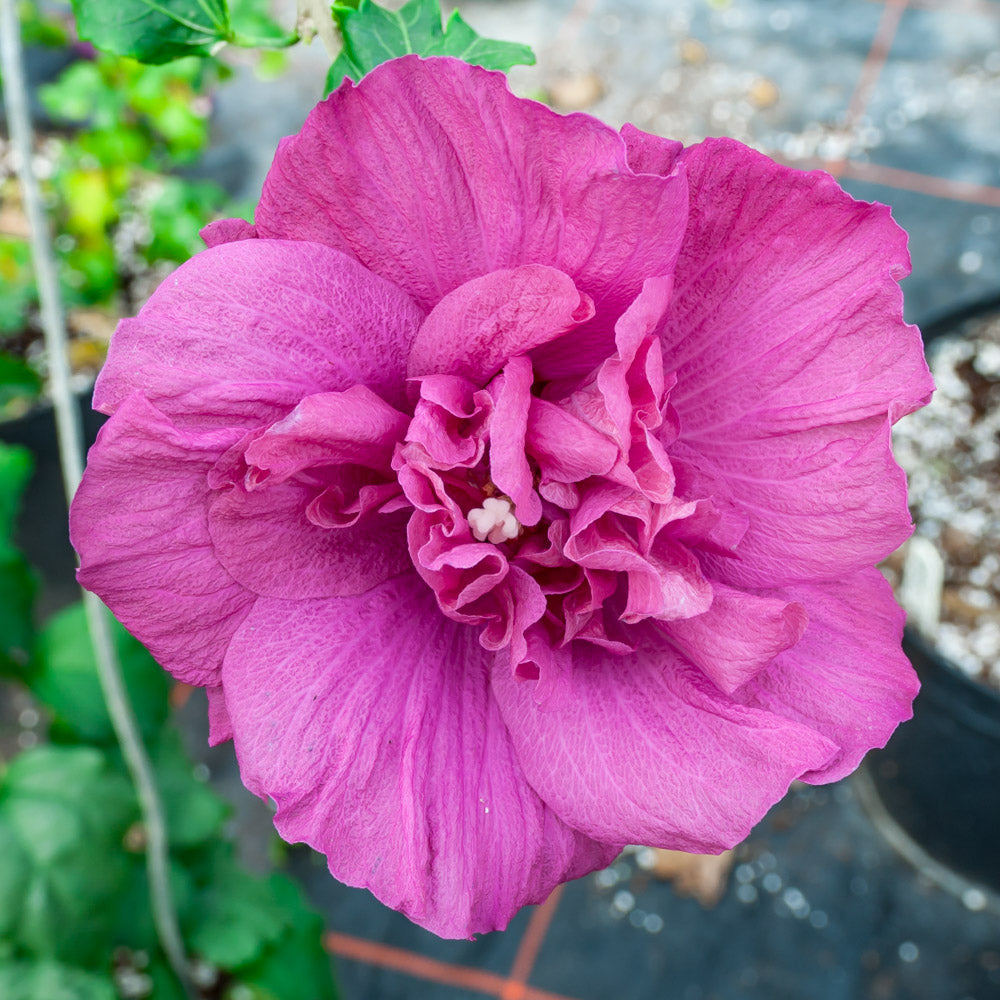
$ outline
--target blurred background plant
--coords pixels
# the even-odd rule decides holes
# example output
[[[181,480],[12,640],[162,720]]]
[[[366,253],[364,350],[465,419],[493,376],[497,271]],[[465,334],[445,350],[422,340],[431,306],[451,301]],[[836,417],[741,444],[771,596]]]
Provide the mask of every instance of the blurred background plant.
[[[71,363],[83,386],[97,373],[117,317],[135,312],[165,273],[202,247],[197,231],[214,217],[245,213],[251,206],[234,204],[221,185],[199,176],[197,166],[209,143],[212,92],[231,72],[217,58],[193,55],[162,65],[145,65],[127,57],[102,53],[74,39],[70,10],[24,2],[20,6],[25,43],[31,52],[47,48],[67,53],[70,62],[37,90],[42,120],[34,152],[35,168],[54,230],[60,281],[71,339]],[[36,291],[31,268],[27,226],[7,144],[0,149],[0,417],[22,413],[40,391],[45,372]]]
[[[34,573],[12,540],[20,495],[31,472],[31,454],[20,448],[0,445],[0,675],[8,680],[7,705],[17,708],[20,736],[0,742],[0,996],[7,1000],[106,1000],[153,997],[157,1000],[183,1000],[184,995],[159,948],[150,909],[144,859],[145,835],[135,794],[119,750],[97,676],[82,605],[76,602],[34,627]],[[191,977],[200,1000],[332,1000],[336,996],[329,960],[321,945],[322,919],[306,906],[297,885],[284,875],[257,876],[242,867],[226,831],[230,808],[206,782],[208,769],[194,767],[169,716],[169,679],[140,644],[117,625],[115,641],[127,687],[166,807],[170,856],[170,874],[182,932],[191,957]],[[12,682],[23,690],[12,698]]]

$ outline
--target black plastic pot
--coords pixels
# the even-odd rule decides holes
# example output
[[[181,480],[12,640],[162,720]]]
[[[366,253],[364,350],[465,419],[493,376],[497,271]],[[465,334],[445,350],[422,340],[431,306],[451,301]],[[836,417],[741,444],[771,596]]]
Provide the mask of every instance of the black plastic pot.
[[[887,811],[910,838],[938,861],[962,875],[1000,891],[1000,694],[968,677],[916,634],[907,632],[903,646],[920,677],[922,687],[914,705],[914,719],[900,726],[886,748],[869,756],[868,767],[876,790]]]
[[[919,634],[908,630],[902,644],[921,680],[922,689],[915,702],[913,720],[901,725],[885,749],[868,756],[868,771],[882,805],[905,834],[936,861],[962,876],[1000,891],[1000,693],[972,679]],[[947,336],[963,336],[970,322],[1000,311],[1000,296],[966,305],[923,326],[925,344]]]

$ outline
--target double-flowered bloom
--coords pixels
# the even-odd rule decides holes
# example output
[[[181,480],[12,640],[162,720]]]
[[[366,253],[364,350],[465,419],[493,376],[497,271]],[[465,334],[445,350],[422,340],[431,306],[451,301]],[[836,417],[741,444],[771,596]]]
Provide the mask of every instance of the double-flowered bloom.
[[[403,58],[338,89],[277,152],[253,225],[228,220],[205,231],[209,248],[175,272],[116,334],[94,400],[111,418],[94,449],[71,519],[82,577],[179,680],[208,687],[213,741],[233,739],[246,786],[275,803],[278,832],[326,853],[334,876],[363,887],[440,935],[460,936],[504,926],[518,906],[542,900],[555,884],[607,864],[625,842],[713,852],[737,843],[795,778],[822,783],[844,776],[908,714],[917,683],[899,648],[901,616],[874,565],[909,534],[904,478],[890,456],[890,423],[926,400],[931,389],[916,329],[903,324],[898,280],[909,269],[904,237],[884,207],[854,202],[826,175],[793,172],[735,142],[714,139],[686,149],[628,126],[619,133],[584,115],[562,116],[511,95],[503,77],[452,60]]]

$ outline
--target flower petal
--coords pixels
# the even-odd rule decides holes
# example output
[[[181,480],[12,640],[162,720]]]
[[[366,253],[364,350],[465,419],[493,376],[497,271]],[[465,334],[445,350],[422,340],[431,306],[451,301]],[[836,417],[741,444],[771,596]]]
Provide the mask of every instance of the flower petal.
[[[224,244],[196,255],[160,285],[136,318],[120,322],[95,391],[95,407],[110,413],[134,390],[141,390],[171,417],[185,412],[202,421],[219,412],[228,418],[244,413],[256,419],[273,419],[273,404],[288,410],[305,395],[366,385],[394,406],[404,403],[405,360],[422,314],[403,292],[327,246],[257,239]],[[205,391],[229,384],[246,384],[243,398],[229,394],[224,409]],[[186,395],[200,390],[200,398],[194,401]]]
[[[637,294],[645,277],[671,273],[686,219],[687,185],[680,176],[636,175],[629,166],[625,143],[615,131],[586,115],[561,116],[539,104],[514,97],[504,76],[452,59],[420,59],[411,56],[381,64],[354,86],[343,84],[310,114],[299,135],[282,140],[265,184],[255,223],[262,236],[319,241],[341,249],[410,293],[426,309],[471,278],[529,262],[553,266],[570,275],[608,315],[618,315]]]
[[[358,598],[320,601],[261,600],[233,642],[222,673],[242,776],[249,789],[276,802],[275,826],[286,841],[303,841],[326,854],[332,874],[345,883],[370,888],[381,900],[442,937],[460,937],[504,927],[518,907],[543,900],[557,883],[608,863],[619,848],[596,843],[564,825],[527,784],[488,686],[488,663],[494,658],[478,645],[477,630],[448,621],[436,610],[431,593],[414,574],[390,581]]]
[[[712,606],[702,615],[663,623],[660,627],[676,648],[692,663],[699,667],[724,693],[731,694],[770,663],[776,655],[794,645],[802,636],[809,616],[801,604],[741,591],[714,583]]]
[[[905,615],[893,599],[891,587],[876,569],[867,569],[844,579],[788,589],[774,595],[799,602],[807,609],[810,621],[800,642],[782,654],[736,695],[745,703],[808,725],[840,746],[839,752],[824,766],[802,775],[804,782],[821,783],[837,780],[854,770],[868,749],[884,746],[898,724],[912,716],[912,703],[919,687],[916,675],[900,646]]]
[[[904,234],[893,222],[886,207],[853,201],[826,174],[793,172],[730,140],[709,140],[681,154],[692,183],[691,216],[662,340],[666,366],[676,368],[677,383],[670,398],[679,416],[680,440],[669,447],[671,459],[689,466],[678,478],[729,483],[729,495],[716,498],[744,509],[750,523],[736,560],[712,565],[727,582],[759,587],[806,578],[827,578],[872,564],[903,541],[910,531],[903,479],[889,450],[888,423],[925,402],[931,389],[918,332],[903,322],[898,280],[910,270]]]
[[[755,426],[759,439],[786,430],[859,420],[891,412],[894,419],[926,402],[932,389],[917,328],[904,324],[898,281],[910,270],[905,234],[892,220],[887,206],[854,201],[824,172],[805,173],[786,168],[732,140],[714,139],[689,148],[681,156],[692,185],[689,227],[675,273],[674,292],[662,340],[667,367],[677,370],[678,384],[670,398],[680,414],[686,441],[719,437],[732,425]]]
[[[268,473],[266,481],[272,484],[315,466],[351,464],[389,473],[394,445],[402,439],[409,422],[407,416],[389,405],[363,385],[356,385],[342,392],[319,393],[305,397],[288,416],[277,422],[247,445],[245,456],[247,463]]]
[[[501,665],[493,672],[493,688],[528,780],[545,802],[573,827],[598,840],[619,840],[702,853],[716,853],[737,844],[797,777],[824,767],[836,751],[836,745],[804,724],[733,701],[666,645],[648,642],[631,656],[614,656],[575,642],[572,676],[563,682],[569,690],[555,706],[540,711],[533,696],[532,681],[518,681]]]
[[[629,166],[637,173],[649,173],[667,176],[673,171],[678,157],[684,148],[681,142],[644,132],[627,122],[620,131],[626,145]]]
[[[216,746],[232,739],[232,728],[225,702],[224,690],[220,684],[206,687],[206,691],[208,707],[209,735],[208,742],[210,746]]]
[[[410,377],[437,374],[457,375],[481,385],[502,368],[507,360],[557,338],[594,315],[593,304],[588,296],[578,291],[572,280],[558,269],[537,265],[528,265],[496,272],[469,281],[444,297],[432,310],[418,332],[411,349],[407,369]]]
[[[256,599],[221,566],[209,534],[206,516],[210,494],[206,476],[232,441],[232,434],[222,431],[198,434],[180,429],[138,393],[124,402],[98,435],[70,513],[71,539],[81,558],[80,584],[100,595],[122,623],[149,648],[154,657],[179,680],[198,685],[215,684],[227,644]]]
[[[316,489],[290,481],[248,492],[238,487],[218,492],[211,501],[208,525],[218,558],[234,578],[254,594],[282,598],[314,598],[358,594],[404,570],[409,564],[406,536],[407,510],[389,514],[373,514],[341,527],[322,527],[308,517],[307,510],[318,494]]]
[[[731,501],[746,514],[748,525],[733,558],[705,554],[705,562],[714,577],[732,585],[759,588],[807,580],[821,580],[870,566],[889,555],[911,534],[912,526],[906,503],[906,478],[892,457],[889,421],[885,416],[838,426],[825,426],[782,434],[762,440],[744,436],[738,427],[712,441],[698,441],[698,453],[683,439],[669,448],[675,470],[685,463],[729,493],[711,497],[724,503]]]

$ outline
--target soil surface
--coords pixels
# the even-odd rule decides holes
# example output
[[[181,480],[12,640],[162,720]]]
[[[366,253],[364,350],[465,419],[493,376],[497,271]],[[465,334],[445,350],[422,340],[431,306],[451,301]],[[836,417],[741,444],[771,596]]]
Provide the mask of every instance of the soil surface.
[[[931,404],[897,424],[894,435],[895,454],[909,477],[911,510],[918,534],[933,543],[945,560],[940,627],[935,641],[942,653],[971,676],[1000,690],[1000,305],[993,312],[960,325],[953,334],[937,340],[929,347],[929,361],[937,388]]]

